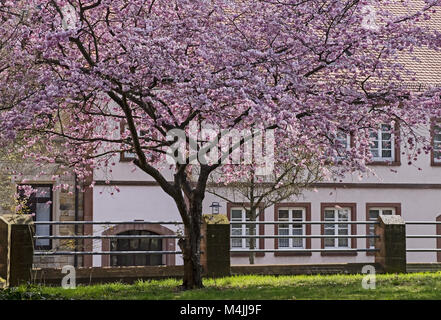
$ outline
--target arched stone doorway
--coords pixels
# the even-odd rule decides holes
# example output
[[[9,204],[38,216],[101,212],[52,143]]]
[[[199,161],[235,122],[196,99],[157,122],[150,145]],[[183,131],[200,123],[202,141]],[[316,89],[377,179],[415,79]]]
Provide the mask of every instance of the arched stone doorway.
[[[120,239],[116,240],[106,239],[102,239],[102,251],[175,251],[175,239],[147,239]],[[134,255],[102,255],[102,267],[117,266],[137,266],[160,265],[175,265],[176,258],[174,254],[152,255],[132,254]],[[173,231],[163,226],[155,224],[141,224],[137,225],[127,224],[122,224],[112,227],[101,234],[106,235],[175,235]]]

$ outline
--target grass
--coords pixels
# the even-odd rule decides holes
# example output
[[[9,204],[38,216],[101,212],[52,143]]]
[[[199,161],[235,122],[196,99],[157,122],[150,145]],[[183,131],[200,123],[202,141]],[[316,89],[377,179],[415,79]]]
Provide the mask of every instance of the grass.
[[[326,299],[441,299],[441,272],[434,273],[421,273],[390,275],[377,275],[376,282],[376,289],[367,290],[362,287],[363,275],[355,275],[267,276],[235,276],[218,279],[204,279],[204,289],[185,291],[178,290],[181,281],[174,279],[146,281],[139,281],[132,285],[117,283],[87,286],[78,285],[76,289],[64,289],[60,287],[47,287],[31,285],[18,287],[0,291],[0,299],[22,299],[31,300],[72,299],[102,300],[111,299],[134,300],[145,299],[152,300],[175,299],[196,300],[201,299],[205,300],[252,299],[260,300],[275,299],[285,300]]]

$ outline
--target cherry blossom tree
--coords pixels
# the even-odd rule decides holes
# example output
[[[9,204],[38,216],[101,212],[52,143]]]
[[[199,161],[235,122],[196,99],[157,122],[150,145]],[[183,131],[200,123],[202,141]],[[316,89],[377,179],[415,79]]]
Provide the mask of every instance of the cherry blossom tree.
[[[440,1],[286,0],[282,1],[258,0],[233,1],[215,0],[21,0],[0,2],[3,25],[0,32],[7,45],[12,67],[1,71],[2,84],[0,122],[0,138],[12,140],[20,134],[29,147],[44,140],[45,153],[31,155],[42,163],[63,163],[85,180],[91,171],[112,166],[115,156],[121,152],[135,152],[134,165],[151,176],[174,201],[185,225],[185,239],[182,244],[185,269],[183,288],[201,288],[200,248],[202,204],[210,175],[216,170],[222,170],[221,178],[229,183],[249,171],[249,165],[223,163],[246,144],[245,138],[223,151],[217,160],[201,161],[202,157],[191,158],[191,152],[183,152],[175,164],[164,166],[164,159],[174,142],[171,132],[184,131],[186,140],[200,153],[222,147],[217,141],[191,137],[191,122],[201,127],[217,126],[221,132],[246,129],[276,130],[276,147],[288,150],[300,145],[314,153],[314,162],[325,167],[340,152],[335,140],[339,131],[350,134],[354,142],[338,165],[342,172],[365,171],[370,156],[369,129],[393,121],[400,123],[401,137],[410,161],[419,153],[428,152],[430,147],[414,128],[428,123],[430,117],[439,115],[439,88],[415,92],[402,85],[403,81],[414,82],[412,66],[398,59],[405,57],[414,64],[419,48],[438,50],[441,43],[441,34],[427,25]],[[289,159],[291,153],[277,152],[277,164]],[[171,181],[164,175],[164,169],[172,169],[173,175]],[[18,87],[21,99],[10,99]],[[375,9],[374,16],[366,11],[366,6]],[[125,129],[119,134],[121,122]]]

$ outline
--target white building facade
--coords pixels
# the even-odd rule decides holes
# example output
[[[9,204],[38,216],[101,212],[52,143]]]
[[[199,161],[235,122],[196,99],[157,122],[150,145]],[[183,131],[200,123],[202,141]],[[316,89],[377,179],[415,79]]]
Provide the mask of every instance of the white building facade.
[[[370,167],[374,172],[360,180],[357,175],[348,175],[343,182],[324,182],[315,185],[301,196],[269,207],[259,214],[259,221],[287,221],[287,225],[262,225],[257,228],[259,235],[361,235],[372,234],[374,227],[365,224],[327,225],[312,224],[308,225],[294,224],[299,221],[363,221],[376,220],[379,214],[387,215],[394,214],[401,215],[405,221],[435,221],[441,214],[441,161],[437,159],[441,148],[441,132],[435,121],[430,130],[434,151],[428,155],[421,155],[418,160],[410,164],[392,136],[380,130],[373,138],[374,143],[371,152],[376,155]],[[151,177],[139,170],[132,171],[134,167],[130,160],[130,155],[122,156],[112,170],[110,181],[108,173],[94,172],[96,184],[85,196],[85,219],[92,219],[96,221],[182,221],[173,200],[166,194]],[[289,249],[291,252],[261,252],[256,255],[256,264],[306,264],[356,262],[374,262],[373,252],[300,252],[304,249],[354,249],[373,248],[372,240],[360,237],[351,239],[339,238],[306,238],[278,239],[264,238],[257,241],[257,249]],[[218,202],[220,206],[220,213],[228,216],[230,220],[236,222],[245,220],[244,203],[229,203],[207,192],[203,205],[204,213],[212,213],[211,204]],[[172,234],[180,230],[180,226],[168,225],[159,226],[145,225],[120,227],[112,233],[125,232],[160,234]],[[231,239],[232,264],[248,264],[248,253],[234,253],[234,250],[247,250],[247,243],[245,239]],[[413,253],[408,253],[408,262],[439,262],[436,252]],[[437,248],[437,239],[407,239],[407,248]],[[435,225],[407,226],[407,234],[419,234],[434,235],[437,231]],[[94,266],[111,265],[118,265],[119,262],[96,256],[88,263]],[[178,249],[174,240],[163,240],[154,248],[165,250]],[[161,261],[145,262],[159,264],[182,264],[182,258],[164,257]],[[247,234],[246,225],[233,225],[231,234]],[[99,239],[93,244],[94,250],[108,250],[110,246]],[[94,233],[107,232],[95,225]]]

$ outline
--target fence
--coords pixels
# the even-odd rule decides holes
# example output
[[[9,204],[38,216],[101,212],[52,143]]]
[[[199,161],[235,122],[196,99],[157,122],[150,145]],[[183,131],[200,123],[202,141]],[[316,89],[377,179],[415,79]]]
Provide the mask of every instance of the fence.
[[[406,221],[406,227],[411,226],[434,226],[436,227],[436,231],[434,231],[438,234],[408,234],[408,232],[406,229],[406,240],[409,239],[441,239],[440,229],[441,225],[441,221]],[[432,252],[436,253],[441,252],[441,248],[438,248],[429,247],[425,248],[406,248],[406,252]],[[438,240],[437,243],[438,245]]]
[[[324,234],[316,235],[307,234],[297,235],[276,235],[275,228],[274,229],[274,234],[270,235],[231,235],[230,239],[311,239],[315,238],[322,239],[348,239],[348,240],[361,238],[370,239],[376,239],[380,236],[367,234],[361,235],[322,235]],[[236,222],[232,221],[229,225],[275,225],[273,226],[282,225],[322,225],[320,226],[329,225],[346,225],[344,226],[353,225],[377,225],[380,223],[373,221],[347,221],[337,222],[315,221],[297,221],[293,222],[285,221],[246,221]],[[334,249],[327,248],[313,249],[304,248],[293,248],[283,249],[279,248],[267,249],[232,249],[231,253],[252,253],[281,252],[279,253],[288,252],[306,253],[319,252],[375,252],[379,249],[369,248],[349,248],[351,247]]]
[[[80,256],[93,255],[106,256],[129,255],[181,255],[182,251],[176,250],[138,250],[134,251],[122,250],[103,251],[102,249],[94,250],[84,250],[84,248],[89,246],[83,244],[81,247],[82,250],[78,250],[78,241],[91,240],[115,240],[122,239],[129,240],[152,239],[179,239],[185,237],[182,235],[108,235],[102,234],[84,235],[44,235],[34,236],[35,240],[75,240],[75,251],[69,250],[38,250],[34,252],[34,256]],[[244,249],[231,248],[230,252],[234,254],[239,253],[245,254],[250,253],[268,253],[272,252],[283,253],[290,252],[301,253],[324,252],[346,253],[349,252],[368,252],[375,253],[379,249],[371,248],[348,248],[281,248],[257,249],[242,248]],[[237,239],[315,239],[376,239],[380,236],[367,234],[343,235],[326,235],[318,234],[286,235],[280,235],[273,231],[273,234],[259,235],[230,235],[230,240]],[[49,225],[53,226],[60,225],[96,225],[113,227],[117,225],[182,225],[182,222],[172,221],[67,221],[37,221],[34,225]],[[336,222],[314,221],[294,222],[298,225],[342,225],[346,226],[351,225],[377,225],[379,222],[371,221],[352,221]],[[270,225],[277,226],[291,224],[286,222],[276,221],[247,221],[245,222],[230,222],[230,226],[239,225]]]
[[[96,240],[109,239],[113,240],[122,239],[130,240],[141,239],[176,239],[185,238],[185,236],[175,235],[108,235],[100,234],[98,235],[52,235],[34,236],[35,240],[49,239],[66,240]],[[139,254],[150,254],[154,255],[161,254],[182,254],[182,251],[172,250],[157,250],[145,251],[141,250],[133,251],[120,251],[116,250],[108,251],[61,251],[41,250],[33,252],[35,256],[62,255],[116,255]],[[114,221],[110,222],[98,221],[37,221],[33,223],[37,226],[42,225],[106,225],[112,227],[116,225],[178,225],[182,225],[182,222],[160,221],[150,222],[140,221]]]
[[[203,239],[201,245],[201,260],[207,275],[230,274],[230,254],[240,253],[245,254],[252,252],[256,254],[270,252],[288,253],[295,252],[300,253],[327,252],[347,253],[365,252],[375,254],[375,263],[379,264],[384,272],[406,272],[406,253],[413,252],[432,252],[439,253],[441,249],[432,247],[420,248],[406,248],[406,242],[418,238],[427,238],[440,239],[441,235],[435,234],[406,234],[406,227],[413,225],[433,225],[438,227],[441,222],[423,221],[412,221],[404,222],[400,216],[380,216],[378,221],[305,221],[237,221],[230,222],[226,219],[222,222],[212,220],[217,216],[209,216],[204,222],[202,229]],[[18,251],[17,256],[31,255],[31,265],[32,257],[59,256],[125,256],[129,255],[140,256],[174,256],[183,255],[180,250],[165,248],[156,248],[152,250],[112,250],[108,247],[95,248],[91,247],[91,241],[97,240],[106,241],[132,240],[165,241],[172,241],[175,245],[178,240],[186,237],[173,231],[171,234],[142,234],[138,235],[97,233],[64,235],[60,234],[34,235],[30,226],[73,226],[85,225],[94,226],[99,225],[114,228],[119,225],[132,226],[136,229],[141,225],[155,225],[160,226],[169,225],[182,226],[182,222],[172,221],[42,221],[32,222],[32,220],[19,223],[15,220],[6,220],[0,216],[0,237],[7,237],[0,240],[0,276],[8,273],[1,269],[3,256],[6,251],[12,257],[11,250]],[[273,239],[275,243],[282,239],[302,239],[304,244],[311,239],[321,239],[321,248],[311,247],[310,243],[301,247],[280,248],[276,245],[272,248],[230,248],[230,242],[236,240],[249,240],[253,238],[257,240]],[[59,241],[72,240],[76,243],[74,249],[68,250],[45,250],[32,248],[33,242],[42,240]],[[365,228],[366,234],[324,234],[324,230],[327,225],[340,226],[345,226],[347,231],[358,225],[375,225],[375,234],[369,234],[369,228]],[[320,234],[310,232],[299,234],[278,234],[278,226],[292,224],[305,226],[316,225],[322,226]],[[30,237],[31,248],[25,246],[5,247],[5,243],[21,243],[10,239],[11,233],[3,232],[8,228],[2,228],[2,220],[5,225],[22,225],[20,242],[25,244],[25,238]],[[261,234],[230,234],[230,229],[236,225],[249,226],[253,224],[257,226],[273,226],[273,233]],[[346,239],[347,247],[341,248],[330,248],[323,245],[326,239]],[[369,247],[369,241],[365,241],[366,247],[359,247],[351,245],[355,239],[375,239],[375,248]],[[10,264],[6,267],[12,270],[14,266]],[[29,266],[29,260],[21,259],[25,261]]]

